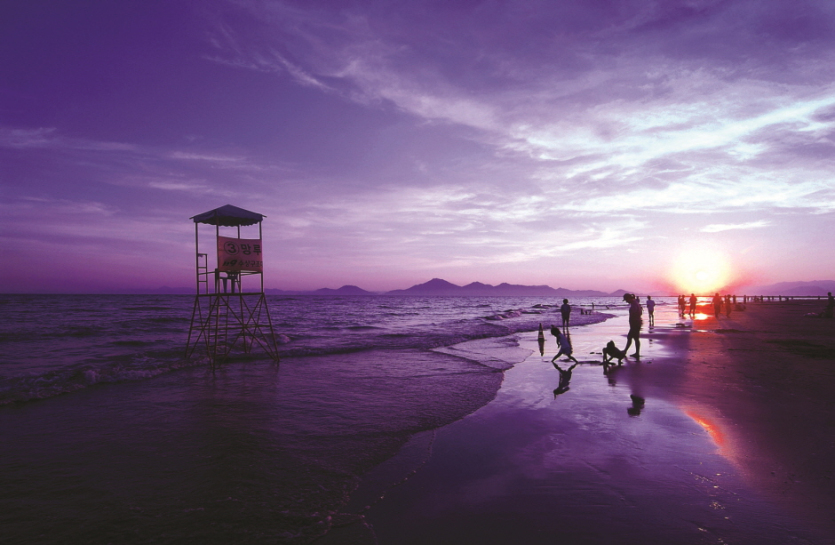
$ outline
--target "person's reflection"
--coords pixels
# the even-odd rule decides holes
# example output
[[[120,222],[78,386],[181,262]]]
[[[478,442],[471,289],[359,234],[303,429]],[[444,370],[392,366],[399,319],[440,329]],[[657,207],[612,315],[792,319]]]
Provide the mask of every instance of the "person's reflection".
[[[537,338],[541,356],[544,356],[545,348],[545,337],[543,327],[541,323],[539,325],[538,336]]]
[[[603,363],[603,372],[604,376],[606,376],[609,386],[613,387],[617,385],[617,375],[620,368],[612,364]]]
[[[559,395],[564,393],[569,390],[569,384],[572,376],[572,372],[574,368],[579,364],[575,363],[565,371],[555,362],[551,362],[558,371],[560,375],[560,378],[558,388],[553,391],[555,399]]]
[[[639,396],[634,394],[629,394],[632,401],[632,406],[627,409],[629,416],[639,416],[645,404],[645,399]]]

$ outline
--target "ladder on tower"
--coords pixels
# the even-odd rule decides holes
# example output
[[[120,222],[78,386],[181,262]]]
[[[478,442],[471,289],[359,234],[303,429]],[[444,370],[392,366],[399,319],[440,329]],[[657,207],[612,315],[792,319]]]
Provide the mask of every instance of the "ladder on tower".
[[[208,293],[208,256],[204,253],[197,253],[197,294],[201,294],[201,283],[203,288],[202,293]]]

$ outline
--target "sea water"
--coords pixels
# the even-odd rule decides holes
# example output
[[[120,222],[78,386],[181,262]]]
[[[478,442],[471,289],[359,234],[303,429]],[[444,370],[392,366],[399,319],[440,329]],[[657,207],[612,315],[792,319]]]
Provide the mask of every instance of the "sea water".
[[[266,356],[212,368],[204,362],[183,360],[193,301],[189,296],[3,295],[0,304],[0,523],[6,543],[210,543],[309,542],[336,525],[353,523],[357,516],[341,511],[367,471],[396,454],[416,434],[454,422],[489,402],[500,388],[504,372],[531,353],[519,347],[514,335],[559,323],[558,301],[531,297],[267,297],[282,359],[278,366]],[[614,298],[573,301],[572,324],[601,322],[622,302]],[[467,351],[448,349],[469,340]],[[594,302],[598,313],[580,314]]]

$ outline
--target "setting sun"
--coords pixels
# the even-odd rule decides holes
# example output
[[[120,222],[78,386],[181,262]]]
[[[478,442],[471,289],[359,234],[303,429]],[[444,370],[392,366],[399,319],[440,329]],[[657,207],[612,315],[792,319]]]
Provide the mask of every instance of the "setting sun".
[[[682,292],[702,294],[708,294],[721,289],[730,281],[730,265],[728,259],[721,252],[714,249],[702,248],[694,248],[682,252],[673,264],[670,274],[672,283]]]

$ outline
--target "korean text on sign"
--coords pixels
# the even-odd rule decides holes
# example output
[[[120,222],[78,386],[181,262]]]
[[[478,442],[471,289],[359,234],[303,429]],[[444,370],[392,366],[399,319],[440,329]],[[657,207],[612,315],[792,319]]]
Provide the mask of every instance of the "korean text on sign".
[[[263,272],[263,266],[262,247],[260,239],[242,239],[217,236],[218,248],[218,270],[228,272]]]

